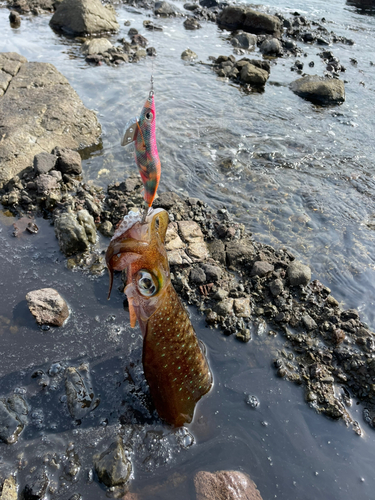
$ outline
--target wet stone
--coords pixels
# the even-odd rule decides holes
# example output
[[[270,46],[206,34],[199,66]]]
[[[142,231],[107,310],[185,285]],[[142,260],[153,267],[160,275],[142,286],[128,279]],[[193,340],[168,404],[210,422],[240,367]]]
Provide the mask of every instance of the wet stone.
[[[277,38],[271,38],[273,39],[268,39],[263,42],[260,47],[260,51],[263,55],[272,56],[279,56],[283,54],[282,46],[280,42]]]
[[[58,147],[53,150],[54,154],[58,156],[57,167],[55,167],[63,173],[61,174],[67,174],[80,175],[82,172],[82,165],[81,158],[78,152],[67,148],[60,148]]]
[[[89,243],[84,227],[77,221],[77,216],[73,213],[63,213],[56,218],[54,227],[56,236],[58,240],[61,251],[67,256],[72,255],[78,252],[82,252],[88,249]]]
[[[313,330],[318,327],[315,321],[310,315],[306,314],[302,316],[302,322],[308,332],[309,331]]]
[[[281,279],[278,279],[271,281],[269,285],[270,289],[270,290],[273,296],[277,296],[281,294],[284,289],[283,283]]]
[[[226,254],[227,262],[229,266],[236,266],[246,263],[254,258],[256,253],[253,244],[249,241],[245,241],[242,240],[230,242],[226,244]]]
[[[251,276],[257,276],[261,277],[261,278],[266,276],[274,270],[274,266],[268,262],[264,261],[256,261],[252,267]]]
[[[25,500],[39,500],[43,499],[48,487],[49,481],[47,474],[43,471],[36,474],[25,486],[23,494]]]
[[[240,31],[231,39],[231,44],[235,47],[244,48],[242,49],[249,50],[254,50],[257,44],[257,39],[256,35]]]
[[[99,226],[99,230],[102,235],[106,237],[112,237],[114,233],[114,229],[112,223],[109,221],[105,221]]]
[[[216,282],[220,279],[222,275],[222,271],[220,267],[209,264],[202,264],[202,268],[205,273],[207,282]]]
[[[287,274],[289,281],[290,285],[294,286],[303,285],[307,285],[311,279],[311,270],[308,266],[303,264],[299,261],[295,260],[288,266],[287,270]]]
[[[27,422],[28,408],[26,403],[22,397],[16,394],[6,398],[0,398],[0,440],[8,444],[15,443]]]
[[[236,471],[221,471],[214,473],[200,471],[195,475],[194,482],[196,493],[196,500],[262,500],[262,498],[254,483],[247,474]]]
[[[202,268],[197,267],[199,268],[192,268],[190,272],[189,277],[190,281],[198,285],[202,284],[206,282],[206,275]]]
[[[184,22],[183,24],[186,30],[193,30],[200,29],[201,27],[201,26],[197,20],[193,18],[187,18]]]
[[[208,245],[209,251],[213,259],[220,263],[221,264],[225,264],[226,260],[225,246],[223,242],[221,240],[215,239]]]
[[[47,324],[57,326],[62,326],[65,321],[69,316],[69,310],[65,301],[55,289],[48,288],[28,292],[26,298],[30,311],[35,318],[38,324]]]
[[[36,174],[46,174],[52,170],[56,166],[57,158],[56,156],[45,152],[44,152],[37,154],[34,158],[33,162],[34,170]]]
[[[235,299],[234,300],[234,309],[235,313],[238,317],[249,318],[251,314],[250,300],[247,298],[237,298]]]
[[[220,316],[225,316],[230,314],[234,311],[233,310],[234,299],[228,298],[221,301],[216,305],[215,309],[216,313]]]
[[[124,485],[128,481],[132,468],[130,460],[126,457],[122,443],[121,443],[120,439],[116,442],[111,444],[108,449],[103,452],[104,453],[94,455],[93,460],[96,473],[100,482],[104,483],[108,487],[112,487]]]
[[[94,400],[95,396],[93,390],[88,365],[82,364],[78,369],[71,367],[66,368],[65,373],[65,385],[68,409],[72,417],[77,420],[82,419],[85,415],[91,411],[99,404],[99,400]]]
[[[56,189],[57,189],[58,185],[57,183],[57,179],[47,174],[41,174],[36,180],[37,192],[42,195],[50,192]]]

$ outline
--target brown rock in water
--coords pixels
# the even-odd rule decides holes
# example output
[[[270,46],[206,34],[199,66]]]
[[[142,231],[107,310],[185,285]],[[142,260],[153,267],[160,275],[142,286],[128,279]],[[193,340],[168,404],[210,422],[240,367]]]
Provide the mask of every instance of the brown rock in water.
[[[274,16],[259,12],[245,6],[227,6],[222,12],[218,20],[218,24],[223,27],[230,30],[242,30],[254,34],[270,34],[277,37],[282,33],[282,27],[280,19]]]
[[[119,25],[116,20],[116,13],[112,6],[103,6],[100,0],[63,0],[50,20],[50,24],[52,28],[56,28],[71,34],[79,35],[96,34],[103,32],[115,32],[119,30]]]
[[[345,101],[345,89],[344,82],[338,79],[332,78],[326,78],[315,75],[309,75],[296,80],[290,84],[290,88],[294,93],[303,98],[316,104],[326,105],[333,104],[340,104]]]
[[[200,471],[195,476],[194,481],[196,492],[196,500],[263,500],[255,484],[248,475],[237,471],[220,471],[215,473],[211,473],[204,471]]]
[[[30,310],[36,319],[38,324],[46,324],[58,326],[62,326],[62,325],[69,315],[68,307],[65,301],[55,289],[48,288],[27,292],[26,298]]]
[[[0,53],[0,94],[5,93],[0,99],[0,127],[3,137],[0,150],[0,188],[7,181],[26,168],[32,165],[34,156],[43,151],[51,151],[57,144],[61,147],[72,148],[86,147],[97,143],[101,132],[100,126],[95,113],[86,108],[67,80],[53,65],[46,63],[28,63],[25,58],[15,53]],[[2,79],[3,72],[6,77],[6,82]]]

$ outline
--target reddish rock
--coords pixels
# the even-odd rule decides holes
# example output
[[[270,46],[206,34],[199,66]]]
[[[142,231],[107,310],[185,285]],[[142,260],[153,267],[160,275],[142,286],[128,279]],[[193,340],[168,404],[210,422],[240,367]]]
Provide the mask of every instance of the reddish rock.
[[[204,471],[200,471],[195,476],[194,481],[196,492],[196,500],[263,500],[255,484],[248,475],[237,471],[220,471],[215,473],[211,473]]]

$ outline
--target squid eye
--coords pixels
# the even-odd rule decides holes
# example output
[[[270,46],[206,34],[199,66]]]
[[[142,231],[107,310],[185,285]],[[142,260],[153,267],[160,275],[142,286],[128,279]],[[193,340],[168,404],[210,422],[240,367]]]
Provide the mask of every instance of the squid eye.
[[[149,121],[151,121],[153,117],[152,111],[151,113],[150,111],[146,113],[145,118]]]
[[[150,297],[154,295],[158,290],[158,283],[155,277],[149,272],[145,270],[138,271],[137,282],[138,289],[141,294],[146,297]]]

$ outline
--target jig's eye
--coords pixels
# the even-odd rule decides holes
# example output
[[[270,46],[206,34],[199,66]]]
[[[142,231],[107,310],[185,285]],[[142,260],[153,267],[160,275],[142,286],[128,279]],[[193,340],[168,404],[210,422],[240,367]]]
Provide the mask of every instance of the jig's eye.
[[[150,297],[154,295],[158,290],[158,283],[155,277],[149,272],[145,270],[139,270],[137,277],[137,283],[138,289],[141,294],[146,297]]]
[[[152,121],[153,115],[151,111],[150,111],[146,113],[145,116],[146,120],[151,121]]]

